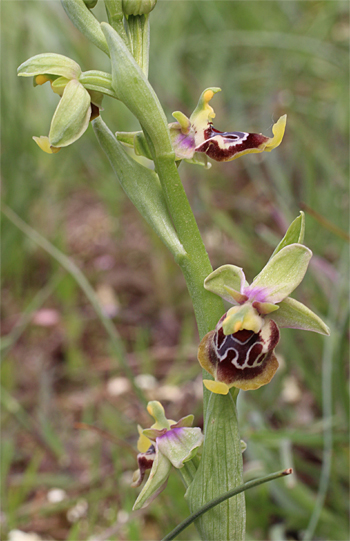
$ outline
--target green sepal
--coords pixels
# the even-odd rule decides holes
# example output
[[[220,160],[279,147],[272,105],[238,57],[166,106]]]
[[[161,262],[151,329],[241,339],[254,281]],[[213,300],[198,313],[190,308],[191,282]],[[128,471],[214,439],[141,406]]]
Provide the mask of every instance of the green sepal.
[[[218,295],[228,302],[232,303],[232,296],[229,292],[229,288],[240,292],[242,280],[244,280],[244,274],[242,268],[232,265],[223,265],[208,275],[204,282],[204,288]],[[247,282],[244,283],[248,286]]]
[[[270,259],[286,246],[294,243],[303,244],[305,231],[305,216],[303,211],[300,211],[300,215],[291,223],[285,235],[276,248],[270,258]]]
[[[165,434],[157,439],[158,448],[160,453],[167,457],[174,467],[179,469],[183,467],[184,463],[192,459],[196,455],[198,448],[202,445],[204,438],[200,428],[180,427],[182,428],[172,429]]]
[[[101,29],[100,24],[93,14],[86,6],[83,0],[61,0],[64,10],[76,28],[88,39],[109,56],[109,51],[106,40]]]
[[[65,88],[69,82],[70,80],[66,78],[61,76],[62,77],[57,77],[53,82],[52,80],[51,86],[52,90],[56,93],[60,95],[62,95]]]
[[[279,327],[293,328],[316,332],[321,334],[328,335],[330,334],[329,327],[322,321],[323,320],[303,304],[292,298],[288,297],[279,304],[279,310],[271,315],[266,317],[274,320]]]
[[[140,509],[146,506],[165,488],[171,467],[170,461],[163,455],[156,450],[156,456],[149,476],[146,483],[140,493],[134,504],[133,509],[134,510]]]
[[[206,168],[204,169],[209,169],[213,166],[212,165],[209,161],[207,155],[204,153],[195,153],[193,157],[194,158],[184,158],[184,161],[191,164],[203,166]]]
[[[91,70],[84,72],[80,75],[79,80],[84,87],[89,90],[96,91],[100,92],[111,97],[118,99],[116,94],[112,86],[112,78],[111,74],[102,71],[94,70]]]
[[[194,419],[194,415],[192,414],[190,414],[180,419],[177,423],[173,424],[171,424],[171,428],[190,427],[192,426]]]
[[[176,258],[185,257],[186,253],[178,238],[168,211],[157,174],[153,171],[143,166],[137,162],[127,154],[122,145],[114,136],[100,117],[93,121],[93,125],[95,133],[113,168],[124,190],[130,199],[142,215],[155,231]]]
[[[135,135],[141,134],[143,132],[141,131],[133,132],[116,132],[115,135],[116,139],[126,145],[130,147],[134,147],[134,139]]]
[[[138,119],[142,127],[148,134],[154,147],[155,156],[166,156],[174,159],[174,151],[171,144],[167,121],[163,110],[153,89],[128,49],[123,40],[113,28],[108,23],[101,23],[101,27],[106,37],[110,51],[112,68],[112,77],[113,87],[119,98]]]
[[[143,156],[151,160],[152,160],[152,155],[144,135],[142,131],[139,133],[135,134],[134,141],[134,148],[135,154],[139,156]]]
[[[116,132],[115,135],[118,141],[122,142],[125,145],[129,147],[133,147],[135,154],[139,156],[143,156],[151,160],[152,160],[152,155],[145,137],[142,131],[135,132]]]
[[[271,258],[266,265],[250,285],[250,289],[258,288],[264,290],[266,294],[266,302],[275,303],[279,303],[289,295],[301,282],[306,272],[310,260],[312,256],[312,252],[306,247],[300,244],[290,244],[281,249],[278,253]]]
[[[148,429],[144,429],[142,432],[143,436],[144,436],[155,443],[156,438],[161,436],[165,434],[167,432],[167,428],[161,429],[156,429],[150,428]]]
[[[207,422],[205,428],[205,438],[201,460],[193,481],[185,495],[192,513],[200,508],[205,504],[225,492],[243,484],[243,473],[242,450],[238,426],[237,415],[234,400],[230,393],[226,395],[222,395],[211,393],[208,403],[207,416]],[[209,540],[226,540],[243,541],[245,537],[245,498],[243,492],[220,504],[207,512],[197,519],[196,524],[202,539]]]
[[[16,73],[20,76],[28,77],[40,75],[54,75],[66,77],[68,79],[78,78],[81,73],[81,68],[75,61],[63,55],[52,53],[43,53],[30,58],[19,66]]]
[[[63,95],[57,107],[52,120],[49,135],[50,144],[56,147],[64,147],[69,145],[76,141],[86,130],[89,124],[91,113],[90,101],[90,96],[87,90],[76,80],[72,79],[66,86],[64,90]]]

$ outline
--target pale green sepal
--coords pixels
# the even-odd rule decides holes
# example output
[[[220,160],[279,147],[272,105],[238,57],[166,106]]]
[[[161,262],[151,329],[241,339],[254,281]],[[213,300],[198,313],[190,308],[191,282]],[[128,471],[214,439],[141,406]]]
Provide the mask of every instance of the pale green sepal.
[[[289,295],[301,282],[306,272],[310,260],[312,256],[311,250],[300,244],[290,244],[279,251],[266,265],[254,280],[249,289],[254,291],[254,288],[266,291],[266,302],[275,303],[279,303]]]
[[[116,139],[126,145],[130,147],[134,147],[134,139],[135,135],[143,133],[141,131],[135,132],[137,131],[133,132],[116,132],[115,135]]]
[[[122,39],[112,27],[106,23],[101,23],[101,27],[106,37],[109,46],[111,57],[113,87],[119,98],[139,120],[144,130],[146,130],[152,142],[156,156],[167,156],[169,159],[174,157],[174,151],[171,142],[166,118],[157,96],[145,76],[143,72],[136,62]]]
[[[171,468],[171,462],[161,453],[157,449],[156,456],[150,474],[133,507],[133,511],[147,506],[158,493],[165,487]]]
[[[29,77],[44,74],[48,74],[66,77],[68,79],[78,78],[81,73],[81,68],[75,61],[63,55],[52,53],[43,53],[30,58],[19,66],[16,73],[20,76]]]
[[[102,71],[94,70],[91,70],[84,72],[80,75],[79,80],[84,87],[89,90],[96,91],[100,92],[114,98],[118,99],[118,98],[112,86],[112,78],[111,74]]]
[[[93,125],[95,133],[115,172],[124,190],[130,199],[142,215],[155,231],[176,258],[186,257],[186,253],[178,238],[168,211],[158,177],[155,172],[145,167],[138,163],[125,152],[122,144],[117,141],[112,133],[103,121],[101,116],[93,121]]]
[[[142,132],[135,134],[134,141],[134,150],[135,154],[139,156],[143,156],[151,160],[152,160],[152,155],[143,132]]]
[[[167,432],[167,429],[165,428],[161,430],[154,429],[152,428],[148,428],[150,429],[145,429],[142,431],[142,435],[146,437],[148,439],[154,442],[155,440],[156,442],[156,438],[163,435]]]
[[[285,235],[276,248],[273,253],[270,259],[282,249],[286,246],[294,243],[303,244],[305,231],[305,216],[303,211],[300,211],[300,215],[291,223]]]
[[[86,130],[89,124],[91,113],[90,101],[90,96],[87,90],[76,80],[72,79],[66,86],[62,97],[57,107],[52,120],[49,135],[50,144],[57,147],[64,147],[70,145],[79,138]]]
[[[83,0],[61,0],[64,10],[76,28],[88,39],[109,56],[109,51],[106,40],[101,29],[99,22],[91,12],[85,5]]]
[[[240,291],[242,280],[245,279],[242,268],[232,265],[223,265],[211,273],[204,281],[204,288],[218,295],[232,304],[233,298],[227,289],[230,288]]]
[[[181,427],[169,430],[165,435],[157,438],[157,441],[159,452],[166,456],[175,468],[182,468],[185,462],[192,459],[195,455],[198,448],[202,445],[204,438],[200,428]]]
[[[51,87],[54,92],[60,95],[62,95],[65,88],[69,82],[71,80],[64,77],[59,77],[52,81],[51,83]]]
[[[191,164],[203,166],[207,169],[209,170],[212,166],[212,165],[208,159],[207,155],[204,153],[199,153],[195,152],[193,158],[184,158],[184,161]]]
[[[171,428],[190,427],[192,426],[194,420],[194,416],[193,413],[182,418],[177,422],[173,424],[171,424]]]
[[[273,319],[279,327],[293,328],[316,332],[325,335],[329,335],[330,331],[327,325],[322,321],[323,320],[303,304],[292,298],[288,297],[279,304],[279,310],[265,318]]]
[[[243,473],[242,450],[237,418],[235,403],[230,393],[225,395],[211,393],[208,401],[207,418],[205,429],[205,438],[201,460],[193,481],[185,496],[189,503],[191,514],[210,501],[227,491],[235,488],[243,484]],[[203,540],[245,541],[245,498],[243,492],[236,496],[218,505],[201,516],[196,522],[197,527]]]

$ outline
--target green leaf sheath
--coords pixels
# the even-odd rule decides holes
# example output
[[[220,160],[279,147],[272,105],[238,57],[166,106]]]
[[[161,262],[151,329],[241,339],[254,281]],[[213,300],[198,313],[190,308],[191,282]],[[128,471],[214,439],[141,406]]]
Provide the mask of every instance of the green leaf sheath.
[[[186,495],[192,513],[196,511],[210,501],[220,496],[223,492],[231,490],[243,484],[243,467],[240,437],[236,412],[235,401],[231,394],[225,396],[212,393],[208,403],[206,424],[204,428],[205,434],[205,441],[201,461],[193,482],[190,486]],[[245,537],[245,497],[243,492],[221,503],[198,518],[196,524],[203,540],[218,541],[243,541]]]
[[[93,121],[94,131],[101,146],[108,158],[124,190],[132,202],[144,218],[149,223],[177,260],[187,255],[179,240],[173,225],[167,208],[162,190],[157,176],[155,172],[141,165],[128,155],[124,149],[122,144],[117,141],[113,134],[108,128],[100,116]]]
[[[92,13],[86,6],[83,0],[61,0],[64,9],[67,15],[74,25],[84,36],[105,53],[109,56],[109,50],[99,22]]]

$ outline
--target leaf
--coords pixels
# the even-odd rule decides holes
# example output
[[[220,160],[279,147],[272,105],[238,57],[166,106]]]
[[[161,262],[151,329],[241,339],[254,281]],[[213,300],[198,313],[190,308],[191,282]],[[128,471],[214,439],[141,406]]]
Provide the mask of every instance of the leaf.
[[[193,481],[186,494],[187,499],[192,513],[199,509],[207,503],[221,495],[225,492],[240,486],[243,482],[242,478],[243,472],[242,454],[235,402],[231,395],[211,394],[208,404],[207,415],[207,423],[205,429],[205,440],[200,464]],[[203,540],[243,541],[245,537],[245,498],[243,492],[214,507],[195,521]]]

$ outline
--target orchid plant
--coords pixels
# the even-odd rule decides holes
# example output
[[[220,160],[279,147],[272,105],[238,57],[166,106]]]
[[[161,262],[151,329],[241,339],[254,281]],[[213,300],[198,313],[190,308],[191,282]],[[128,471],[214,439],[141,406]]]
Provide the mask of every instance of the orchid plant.
[[[282,143],[287,118],[283,115],[272,127],[273,137],[243,131],[221,132],[213,127],[214,111],[209,102],[220,89],[215,86],[204,90],[190,118],[178,111],[172,113],[176,121],[169,124],[156,94],[148,80],[149,18],[157,0],[104,0],[108,22],[100,23],[91,12],[97,0],[61,0],[67,15],[83,35],[110,57],[111,73],[93,70],[83,72],[74,60],[55,53],[38,54],[21,64],[17,75],[34,78],[34,87],[48,82],[60,99],[52,120],[48,136],[33,137],[41,149],[53,155],[82,136],[91,121],[97,138],[126,194],[169,249],[184,275],[193,304],[200,337],[198,359],[203,369],[204,397],[204,435],[199,427],[192,427],[193,416],[189,415],[177,422],[167,419],[162,405],[158,401],[149,402],[147,409],[156,421],[148,430],[139,427],[138,468],[134,475],[133,486],[141,485],[148,469],[150,474],[135,503],[134,509],[145,507],[164,489],[172,467],[179,471],[186,487],[186,498],[202,539],[242,541],[245,537],[245,508],[241,444],[236,409],[238,389],[252,390],[268,383],[279,367],[274,351],[279,339],[279,327],[290,327],[328,334],[328,328],[317,315],[289,296],[302,280],[313,253],[303,245],[304,217],[302,213],[291,225],[266,266],[249,286],[241,268],[228,264],[213,271],[179,175],[178,166],[181,160],[210,167],[210,160],[229,161],[250,153],[270,152]],[[137,118],[142,129],[138,132],[112,132],[101,117],[102,101],[105,96],[122,101]],[[140,164],[125,147],[133,147],[135,155],[143,155],[154,163],[149,167]],[[234,305],[226,313],[222,299]],[[213,500],[211,509],[199,510]]]

